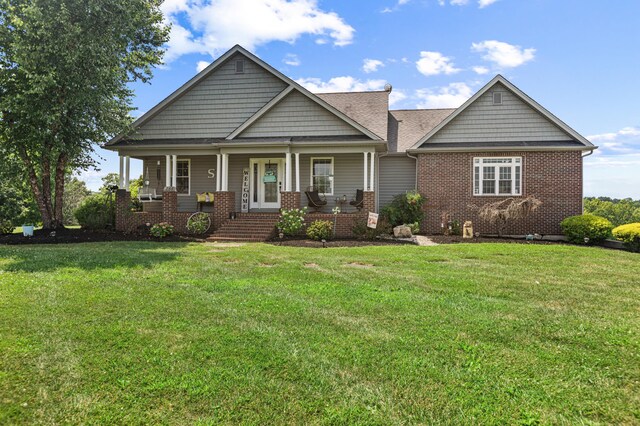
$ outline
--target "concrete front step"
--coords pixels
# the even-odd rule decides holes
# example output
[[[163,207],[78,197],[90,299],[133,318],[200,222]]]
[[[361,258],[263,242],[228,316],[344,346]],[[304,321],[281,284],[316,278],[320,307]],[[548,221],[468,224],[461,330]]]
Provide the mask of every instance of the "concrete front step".
[[[228,241],[239,242],[263,242],[267,239],[263,238],[243,237],[220,237],[212,236],[206,239],[206,241],[212,242],[221,241],[230,242]]]
[[[225,221],[216,232],[209,237],[208,241],[224,240],[225,241],[266,241],[275,233],[275,226],[280,215],[276,213],[238,213],[235,219]]]

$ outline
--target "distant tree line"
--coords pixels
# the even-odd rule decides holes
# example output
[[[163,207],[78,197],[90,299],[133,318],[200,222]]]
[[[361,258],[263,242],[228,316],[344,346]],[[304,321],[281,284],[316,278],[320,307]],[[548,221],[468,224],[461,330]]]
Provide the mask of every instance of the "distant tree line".
[[[634,200],[630,198],[620,199],[605,197],[586,197],[584,200],[584,212],[590,214],[601,216],[608,219],[615,226],[631,223],[640,222],[640,200]]]

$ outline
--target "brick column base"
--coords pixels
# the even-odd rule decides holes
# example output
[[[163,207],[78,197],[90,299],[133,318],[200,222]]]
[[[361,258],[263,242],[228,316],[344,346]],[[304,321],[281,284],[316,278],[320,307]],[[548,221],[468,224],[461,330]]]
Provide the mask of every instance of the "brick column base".
[[[365,191],[363,195],[363,207],[362,211],[365,212],[375,212],[375,191]]]
[[[235,192],[229,191],[225,191],[223,192],[215,192],[214,197],[215,205],[214,203],[213,223],[214,229],[216,229],[229,218],[230,213],[235,212]]]
[[[285,209],[287,210],[300,208],[301,192],[291,192],[281,191],[281,210]]]
[[[118,189],[115,194],[116,198],[115,211],[115,229],[118,231],[126,231],[127,216],[130,212],[130,205],[131,201],[130,193],[124,189]]]
[[[166,222],[175,225],[175,217],[174,217],[177,212],[177,191],[173,190],[166,190],[163,192],[162,207],[162,212],[163,222]]]

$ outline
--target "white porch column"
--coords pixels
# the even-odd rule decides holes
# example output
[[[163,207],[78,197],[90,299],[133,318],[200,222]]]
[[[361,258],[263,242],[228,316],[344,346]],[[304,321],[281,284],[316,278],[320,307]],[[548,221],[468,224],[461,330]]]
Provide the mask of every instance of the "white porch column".
[[[123,156],[119,156],[119,182],[118,186],[120,189],[124,188],[124,165],[125,157]]]
[[[172,158],[172,183],[171,185],[176,191],[177,187],[177,155],[173,155]]]
[[[300,168],[299,153],[295,153],[295,176],[296,188],[296,192],[300,192]]]
[[[291,190],[291,181],[292,183],[291,174],[291,155],[288,151],[286,154],[285,152],[285,191],[290,192]]]
[[[364,175],[363,182],[363,191],[367,191],[368,189],[368,157],[368,152],[364,152],[364,169],[363,177]]]
[[[370,170],[369,189],[370,191],[374,191],[374,174],[375,156],[375,152],[371,152],[373,153],[370,153]]]
[[[165,188],[167,188],[171,186],[171,160],[170,155],[165,155],[165,175],[166,173],[165,180]]]
[[[126,155],[125,160],[125,182],[124,182],[126,191],[129,191],[130,185],[130,157]]]
[[[221,191],[228,191],[228,154],[222,154],[222,186]]]
[[[221,158],[220,154],[216,154],[216,192],[220,192],[221,188]]]

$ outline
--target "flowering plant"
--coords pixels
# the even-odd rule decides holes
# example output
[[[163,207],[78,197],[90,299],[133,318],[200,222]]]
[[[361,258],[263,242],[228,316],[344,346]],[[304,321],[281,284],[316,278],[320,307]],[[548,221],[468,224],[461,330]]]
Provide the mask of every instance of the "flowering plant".
[[[149,231],[150,235],[151,235],[157,238],[164,238],[173,234],[175,230],[174,226],[166,222],[161,222],[163,223],[154,224]]]
[[[278,230],[285,235],[289,236],[293,236],[298,234],[304,225],[304,217],[307,211],[307,207],[300,209],[289,209],[291,210],[284,209],[281,211],[281,215],[277,225]]]

